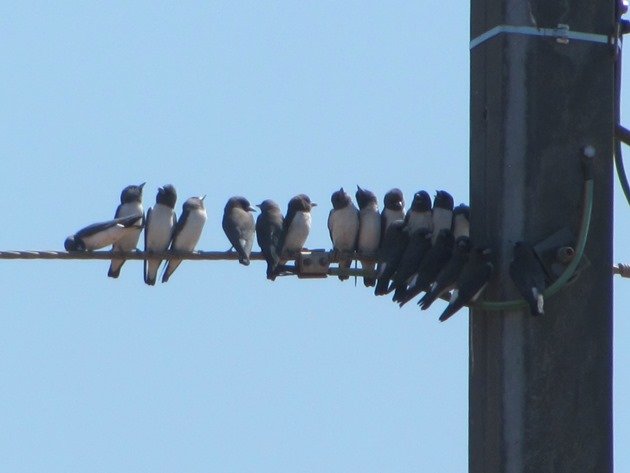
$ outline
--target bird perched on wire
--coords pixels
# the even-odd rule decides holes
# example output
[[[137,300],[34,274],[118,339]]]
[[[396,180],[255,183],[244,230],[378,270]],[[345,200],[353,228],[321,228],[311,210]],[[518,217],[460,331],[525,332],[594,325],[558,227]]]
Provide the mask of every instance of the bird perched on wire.
[[[431,231],[427,228],[419,228],[411,232],[406,225],[404,231],[410,234],[410,238],[397,269],[391,279],[391,284],[387,292],[394,291],[393,301],[399,300],[406,291],[409,283],[425,256],[431,248]]]
[[[379,246],[381,238],[381,216],[378,207],[377,199],[374,193],[357,185],[356,198],[359,209],[359,233],[357,245],[357,249],[360,255],[371,254],[375,256]],[[365,270],[374,270],[376,265],[375,258],[371,260],[361,259],[361,267]],[[374,287],[376,278],[364,277],[363,282],[366,287]]]
[[[409,241],[409,234],[405,230],[404,220],[396,220],[388,226],[379,249],[379,255],[376,275],[377,279],[374,293],[378,296],[387,294],[391,278],[396,271]]]
[[[275,280],[275,271],[280,259],[280,242],[282,231],[284,218],[278,204],[272,200],[268,199],[257,205],[261,211],[256,221],[256,233],[257,241],[265,257],[267,264],[267,268],[266,275],[269,280]]]
[[[544,314],[544,298],[543,293],[546,286],[545,275],[544,271],[531,246],[527,242],[519,241],[514,244],[514,258],[509,267],[509,273],[515,285],[529,306],[531,314],[535,316]]]
[[[438,236],[433,245],[427,252],[420,263],[417,271],[410,281],[407,290],[402,292],[399,297],[395,299],[401,307],[421,292],[429,290],[430,286],[435,280],[438,274],[451,258],[454,244],[453,235],[450,228],[440,230]]]
[[[439,318],[440,321],[445,321],[465,305],[476,301],[484,291],[492,275],[494,267],[490,260],[491,250],[487,248],[476,248],[471,251],[468,262],[464,266],[457,280],[448,305]]]
[[[174,210],[177,198],[177,194],[174,186],[168,184],[158,188],[155,205],[148,209],[146,219],[144,235],[144,248],[146,253],[163,252],[167,250],[171,242],[177,221],[176,214]],[[158,271],[162,260],[150,258],[144,260],[144,280],[147,285],[155,285]]]
[[[287,212],[284,220],[280,246],[281,249],[279,266],[283,264],[287,259],[291,259],[295,253],[302,250],[310,232],[311,224],[311,209],[318,205],[312,202],[308,196],[304,194],[299,194],[289,201]]]
[[[120,199],[121,203],[117,208],[115,214],[115,218],[137,215],[144,215],[142,203],[142,190],[145,183],[138,185],[131,185],[124,188],[121,194]],[[112,251],[116,252],[121,251],[131,251],[136,249],[142,228],[137,229],[137,230],[126,235],[113,244]],[[108,276],[114,278],[118,278],[122,267],[126,259],[118,258],[112,258],[108,272]]]
[[[80,230],[73,235],[67,237],[64,243],[64,247],[68,252],[77,251],[90,251],[100,249],[112,245],[127,236],[135,234],[137,231],[142,229],[143,215],[131,215],[133,216],[122,217],[102,222],[92,224]]]
[[[439,273],[436,279],[431,285],[429,291],[419,300],[418,305],[420,305],[422,310],[428,309],[436,299],[453,288],[463,268],[468,261],[472,246],[469,237],[465,236],[461,236],[456,239],[452,257]]]
[[[422,190],[415,194],[410,208],[405,215],[405,223],[410,233],[418,229],[427,229],[430,233],[433,229],[432,212],[432,205],[430,196],[427,192]]]
[[[470,211],[469,206],[461,204],[454,208],[453,212],[452,221],[452,229],[454,236],[456,240],[460,237],[464,236],[469,237],[469,233],[470,225],[469,221],[470,219],[469,215]]]
[[[350,195],[346,193],[343,188],[332,193],[331,200],[333,207],[329,214],[328,221],[328,227],[331,240],[333,244],[333,250],[339,254],[339,270],[351,268],[352,258],[343,256],[344,253],[354,252],[356,248],[359,231],[359,212],[353,203]],[[347,280],[349,276],[340,271],[339,280]]]
[[[434,199],[432,211],[433,235],[433,242],[434,244],[442,229],[446,229],[451,230],[454,204],[453,197],[447,192],[438,190]]]
[[[199,240],[207,218],[207,214],[203,203],[204,197],[191,197],[185,201],[182,212],[176,224],[170,249],[171,251],[182,252],[192,252]],[[162,276],[162,282],[164,283],[168,281],[173,273],[181,263],[181,259],[175,258],[168,261]]]
[[[383,239],[387,228],[395,221],[400,220],[404,220],[405,216],[405,212],[404,207],[405,203],[403,194],[401,190],[397,188],[393,188],[386,193],[384,197],[384,207],[381,213],[381,235]]]
[[[232,246],[239,255],[239,263],[248,266],[250,263],[249,257],[252,249],[254,239],[255,227],[254,217],[250,212],[256,212],[247,199],[241,196],[234,196],[229,199],[224,208],[222,226],[225,233]]]

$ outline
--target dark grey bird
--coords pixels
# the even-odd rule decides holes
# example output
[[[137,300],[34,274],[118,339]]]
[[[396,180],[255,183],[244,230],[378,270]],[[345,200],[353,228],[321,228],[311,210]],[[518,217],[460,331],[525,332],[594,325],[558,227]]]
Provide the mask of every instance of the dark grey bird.
[[[171,243],[177,221],[176,214],[174,210],[177,198],[177,194],[174,186],[168,184],[159,188],[156,197],[156,203],[153,207],[148,209],[146,219],[144,235],[144,244],[145,252],[152,253],[160,253],[166,251]],[[144,262],[144,280],[147,285],[155,285],[158,271],[162,261],[158,259],[146,259]]]
[[[405,222],[410,233],[418,229],[424,228],[433,231],[432,204],[430,196],[426,191],[420,191],[415,194],[410,208],[405,215]]]
[[[455,240],[455,245],[451,259],[449,261],[440,272],[428,291],[418,302],[422,310],[428,309],[436,299],[453,288],[464,266],[468,261],[472,246],[469,237],[465,236],[461,236]]]
[[[469,217],[470,210],[468,205],[461,204],[454,208],[453,212],[452,223],[452,230],[456,241],[459,237],[464,236],[469,237],[470,222],[469,224],[470,216]]]
[[[328,227],[331,240],[333,244],[333,250],[339,254],[339,269],[341,270],[350,268],[352,263],[352,257],[343,257],[344,253],[355,252],[359,233],[359,212],[353,203],[350,195],[346,193],[343,188],[332,193],[331,202],[333,206],[329,214],[328,221]],[[349,276],[341,272],[338,276],[340,280],[347,280]]]
[[[267,262],[267,268],[266,275],[269,280],[275,280],[276,274],[276,268],[280,260],[280,242],[282,231],[284,218],[278,204],[272,200],[268,199],[257,205],[260,208],[261,212],[256,221],[256,233],[257,241]]]
[[[295,253],[302,250],[310,232],[311,224],[311,209],[318,205],[312,202],[308,196],[304,194],[299,194],[289,201],[287,212],[284,220],[280,246],[281,250],[280,256],[281,260],[279,265],[283,264],[286,260],[291,258]]]
[[[442,229],[446,229],[450,230],[452,226],[452,220],[454,203],[453,198],[448,192],[438,190],[434,199],[432,212],[433,234],[433,241],[434,243]]]
[[[375,295],[384,295],[388,293],[388,289],[391,278],[397,269],[409,241],[409,234],[404,229],[405,225],[403,219],[394,222],[387,227],[379,252],[377,271],[377,280],[375,288]]]
[[[232,246],[239,253],[239,263],[248,266],[250,263],[249,255],[250,256],[254,240],[255,226],[254,217],[250,212],[256,212],[247,199],[241,196],[234,196],[229,199],[225,205],[222,223],[223,229]]]
[[[425,256],[431,248],[431,231],[427,228],[419,228],[411,232],[408,227],[405,227],[405,231],[410,234],[410,238],[399,265],[392,279],[388,292],[394,291],[393,301],[398,300],[406,291],[409,283],[412,277],[416,272],[420,264]]]
[[[205,196],[201,197],[191,197],[184,203],[182,212],[177,222],[174,232],[170,250],[176,252],[192,252],[199,240],[204,226],[207,219],[207,215],[203,201]],[[162,276],[162,282],[164,283],[168,281],[173,273],[181,263],[182,259],[170,259],[166,266]]]
[[[523,297],[529,305],[531,314],[535,316],[544,314],[544,298],[543,293],[546,287],[545,274],[543,269],[531,246],[526,242],[521,241],[514,244],[514,258],[509,267],[509,273],[515,285]]]
[[[488,248],[475,248],[470,253],[469,260],[464,267],[456,282],[455,287],[452,292],[448,305],[438,320],[444,322],[465,305],[476,301],[485,289],[493,273],[494,267],[490,260],[491,252]]]
[[[397,188],[393,188],[386,193],[384,197],[384,207],[381,213],[381,237],[384,238],[386,230],[394,221],[400,220],[404,220],[405,216],[405,209],[404,211],[405,202],[403,194],[401,190]]]
[[[115,214],[115,218],[137,215],[144,215],[142,203],[142,190],[145,183],[138,185],[131,185],[124,188],[121,194],[120,199],[121,203],[117,208]],[[124,251],[131,251],[136,249],[142,229],[138,229],[134,232],[126,235],[114,244],[112,250],[113,252]],[[108,277],[118,278],[122,267],[126,259],[118,258],[112,258],[108,273]]]
[[[357,184],[356,198],[359,209],[359,234],[357,248],[360,255],[365,255],[369,254],[376,255],[381,239],[381,216],[379,211],[377,199],[374,193],[368,190],[360,188]],[[365,259],[361,259],[361,267],[365,270],[370,270],[374,271],[376,266],[376,258],[371,260]],[[363,282],[366,287],[373,287],[376,282],[375,278],[364,277]]]
[[[442,229],[430,250],[426,254],[422,260],[415,275],[410,280],[407,290],[402,293],[400,297],[396,299],[401,307],[421,292],[429,290],[430,286],[436,279],[441,270],[448,262],[451,258],[454,244],[454,240],[452,232],[448,229]]]
[[[114,244],[124,237],[135,234],[140,229],[141,231],[143,215],[134,215],[92,224],[80,230],[73,235],[67,237],[63,245],[68,252],[77,251],[90,251],[100,249]]]

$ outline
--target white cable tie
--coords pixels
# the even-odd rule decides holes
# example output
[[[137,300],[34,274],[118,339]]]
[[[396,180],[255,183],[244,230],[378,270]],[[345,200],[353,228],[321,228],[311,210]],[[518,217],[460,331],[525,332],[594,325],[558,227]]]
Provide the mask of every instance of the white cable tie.
[[[564,24],[559,24],[557,28],[539,28],[532,26],[525,26],[503,25],[496,26],[470,41],[470,50],[482,43],[492,38],[501,34],[517,34],[529,36],[538,36],[555,38],[559,42],[564,44],[568,43],[570,39],[604,44],[612,44],[612,37],[600,34],[571,31],[568,25]]]

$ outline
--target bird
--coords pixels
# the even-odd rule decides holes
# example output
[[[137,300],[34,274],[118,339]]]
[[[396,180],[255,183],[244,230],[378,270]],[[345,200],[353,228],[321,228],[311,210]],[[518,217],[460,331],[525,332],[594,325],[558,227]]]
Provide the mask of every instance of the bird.
[[[267,268],[266,275],[269,280],[275,280],[276,275],[275,271],[280,259],[280,242],[282,231],[284,218],[280,209],[277,203],[271,199],[267,199],[260,204],[255,205],[262,210],[256,221],[256,233],[257,241],[267,262]]]
[[[175,227],[170,250],[175,251],[192,252],[199,240],[202,230],[207,218],[207,214],[203,203],[204,197],[191,197],[187,199],[183,205],[183,209]],[[162,282],[166,283],[182,261],[181,259],[170,259],[164,270],[162,277]]]
[[[381,213],[381,237],[384,238],[387,228],[395,221],[400,220],[404,220],[405,216],[405,212],[404,207],[405,203],[403,194],[401,190],[397,188],[393,188],[386,193],[384,197],[384,207]]]
[[[155,205],[147,211],[146,221],[144,235],[144,248],[146,253],[163,252],[167,250],[171,242],[177,221],[176,214],[174,210],[177,198],[177,194],[173,185],[168,184],[158,188]],[[158,259],[150,258],[144,260],[144,280],[147,285],[155,285],[156,280],[159,267],[162,261]]]
[[[409,234],[404,229],[405,225],[403,219],[395,221],[387,227],[379,252],[377,271],[377,280],[374,293],[378,296],[387,294],[390,279],[394,274],[397,269],[409,241]]]
[[[509,273],[515,285],[528,304],[532,315],[537,316],[544,314],[544,298],[543,293],[546,286],[544,271],[531,245],[523,241],[519,241],[514,244],[514,258],[509,267]]]
[[[469,236],[470,223],[469,222],[470,218],[469,215],[470,211],[469,206],[464,204],[461,204],[454,208],[452,218],[452,229],[454,236],[456,240],[462,236]]]
[[[250,212],[256,211],[247,199],[241,196],[235,196],[227,200],[224,210],[222,226],[225,233],[232,246],[237,252],[239,256],[239,263],[246,266],[250,264],[249,258],[252,248],[254,240],[255,226],[254,217]]]
[[[451,258],[454,244],[454,240],[452,232],[448,229],[443,229],[439,231],[438,237],[433,245],[421,261],[417,271],[410,281],[407,290],[402,293],[400,297],[396,299],[401,307],[421,292],[429,290],[430,285],[434,282],[438,274]]]
[[[357,190],[355,195],[359,209],[359,233],[357,245],[357,250],[361,255],[370,254],[375,255],[378,249],[381,237],[381,216],[379,211],[377,199],[374,193],[357,185]],[[371,260],[361,259],[361,267],[365,270],[369,270],[374,271],[376,265],[375,258]],[[364,277],[363,282],[366,287],[374,287],[376,280],[372,277]]]
[[[300,194],[293,197],[289,202],[287,212],[283,224],[283,230],[281,236],[280,249],[280,259],[278,267],[293,257],[295,253],[302,250],[310,232],[311,224],[311,209],[318,205],[312,202],[308,196],[304,194]],[[277,267],[276,273],[279,271]]]
[[[136,233],[138,229],[142,230],[142,215],[131,215],[133,216],[122,217],[102,222],[92,224],[80,230],[73,235],[67,237],[64,243],[65,250],[69,252],[90,251],[100,249],[112,245],[117,242],[122,238]]]
[[[491,250],[488,248],[475,248],[471,252],[468,260],[457,280],[448,305],[439,318],[441,322],[445,321],[465,305],[470,303],[476,301],[485,289],[493,273],[494,267],[490,260]]]
[[[341,270],[338,276],[341,281],[349,279],[348,274],[343,274],[342,270],[350,268],[352,261],[352,257],[344,257],[344,253],[354,252],[356,248],[359,231],[359,212],[353,203],[350,195],[341,187],[338,191],[333,192],[331,198],[331,202],[333,206],[329,214],[328,221],[328,227],[331,240],[333,244],[333,250],[339,254],[339,269]]]
[[[415,194],[410,208],[405,215],[405,222],[410,232],[412,232],[418,229],[425,228],[432,232],[433,228],[431,201],[431,196],[425,191],[420,191]]]
[[[124,188],[121,194],[120,198],[121,204],[117,207],[114,218],[118,218],[135,215],[140,215],[144,216],[144,212],[142,204],[142,190],[146,182],[139,185],[131,185]],[[142,228],[133,231],[113,244],[112,251],[131,251],[136,249]],[[108,272],[108,277],[118,278],[122,267],[126,259],[118,258],[112,258]]]
[[[429,290],[418,302],[422,310],[428,309],[436,299],[453,288],[465,264],[467,263],[472,246],[470,239],[466,236],[461,236],[456,239],[452,257],[439,273],[436,279],[431,285]]]
[[[451,229],[454,203],[453,198],[448,192],[438,190],[434,199],[432,211],[433,235],[433,243],[434,243],[442,229]]]
[[[394,291],[393,301],[396,301],[406,292],[408,283],[418,268],[423,259],[431,247],[431,231],[427,228],[419,228],[411,232],[406,225],[405,231],[410,234],[410,238],[398,267],[391,279],[392,279],[388,292]]]

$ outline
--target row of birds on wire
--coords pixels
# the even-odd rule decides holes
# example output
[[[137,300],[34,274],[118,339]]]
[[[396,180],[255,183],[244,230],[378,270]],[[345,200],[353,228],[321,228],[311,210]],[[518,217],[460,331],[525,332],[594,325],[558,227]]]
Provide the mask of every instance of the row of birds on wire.
[[[493,273],[492,251],[485,247],[473,247],[470,237],[469,207],[463,203],[455,207],[453,198],[447,191],[437,191],[434,200],[425,190],[415,193],[410,208],[406,212],[403,192],[395,187],[385,194],[381,213],[375,193],[357,186],[355,206],[350,195],[342,188],[332,193],[328,227],[334,251],[339,255],[339,280],[350,278],[343,270],[350,268],[356,250],[363,269],[375,276],[364,276],[365,287],[374,287],[375,296],[393,293],[393,301],[402,306],[424,292],[417,304],[425,311],[439,298],[450,293],[450,301],[439,319],[443,322],[464,306],[476,301],[484,290]],[[144,228],[144,252],[191,252],[195,250],[207,218],[203,197],[191,197],[185,201],[180,218],[176,217],[175,208],[177,197],[176,189],[170,184],[158,188],[155,205],[144,214],[142,203],[143,184],[123,188],[114,219],[89,225],[67,238],[64,245],[67,251],[91,251],[112,245],[112,253],[134,251]],[[231,197],[225,205],[222,223],[223,229],[242,265],[249,265],[255,235],[267,263],[266,277],[273,281],[282,271],[285,263],[303,249],[311,229],[311,211],[316,205],[306,194],[299,194],[290,200],[284,217],[278,203],[268,199],[257,205],[261,212],[255,222],[252,212],[256,211],[245,197]],[[510,267],[512,279],[536,316],[543,313],[543,291],[545,287],[545,275],[530,245],[519,241],[514,248],[514,259]],[[161,260],[147,257],[144,261],[144,282],[149,285],[155,285]],[[161,280],[166,283],[183,260],[172,257],[163,268]],[[114,278],[118,277],[126,259],[113,256],[107,276]]]

